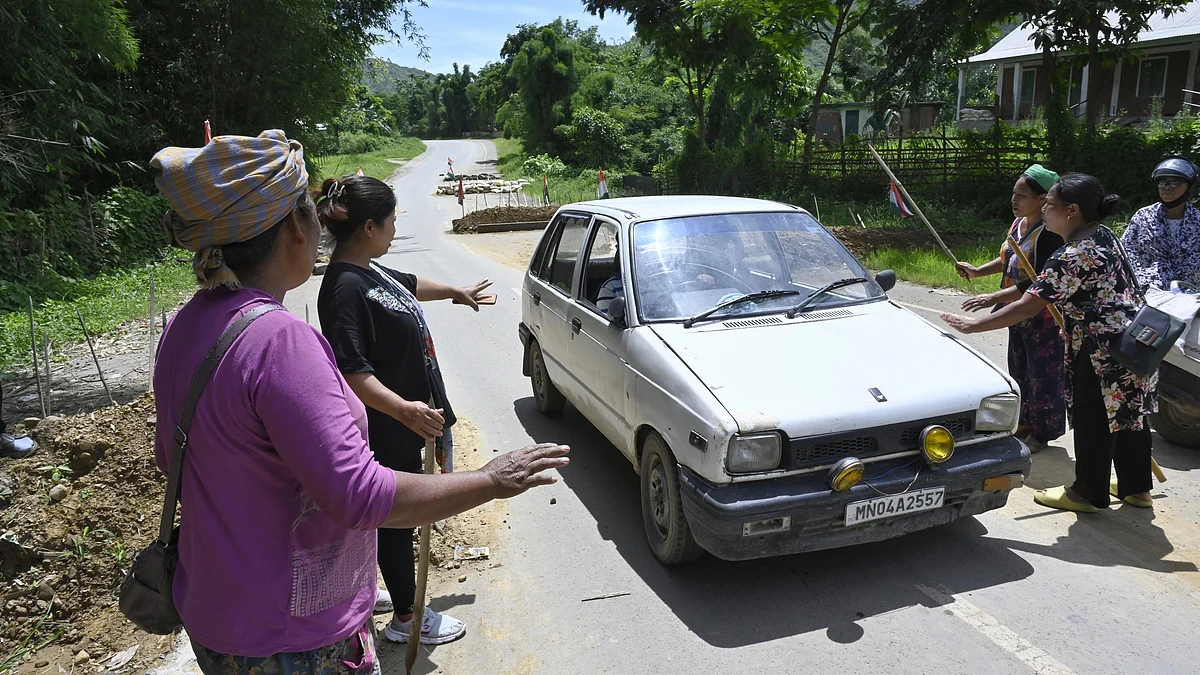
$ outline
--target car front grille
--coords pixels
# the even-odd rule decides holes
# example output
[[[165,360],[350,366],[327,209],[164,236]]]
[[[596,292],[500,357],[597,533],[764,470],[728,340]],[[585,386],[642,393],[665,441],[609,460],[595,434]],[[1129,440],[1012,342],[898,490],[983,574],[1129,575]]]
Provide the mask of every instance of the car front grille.
[[[855,457],[863,459],[918,449],[920,434],[928,426],[936,424],[946,427],[958,441],[971,437],[974,431],[974,413],[970,412],[942,417],[900,423],[836,434],[789,439],[789,452],[785,459],[785,469],[801,469],[835,463],[845,457]]]

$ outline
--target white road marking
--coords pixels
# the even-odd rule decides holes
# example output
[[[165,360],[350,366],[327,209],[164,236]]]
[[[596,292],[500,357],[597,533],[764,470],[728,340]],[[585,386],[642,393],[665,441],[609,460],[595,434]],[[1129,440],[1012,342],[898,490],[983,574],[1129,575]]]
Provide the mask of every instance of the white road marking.
[[[926,595],[940,607],[968,625],[995,644],[1011,654],[1040,675],[1077,675],[1074,671],[999,622],[996,618],[964,599],[954,597],[946,591],[917,584],[916,588]]]
[[[436,205],[438,210],[440,211],[442,210],[442,206],[441,203],[437,203]]]

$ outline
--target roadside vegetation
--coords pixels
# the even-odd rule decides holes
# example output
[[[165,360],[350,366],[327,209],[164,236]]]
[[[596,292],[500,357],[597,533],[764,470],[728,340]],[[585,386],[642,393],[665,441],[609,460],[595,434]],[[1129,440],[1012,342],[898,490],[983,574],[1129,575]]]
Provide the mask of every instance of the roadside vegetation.
[[[320,177],[337,177],[355,173],[360,167],[365,175],[383,180],[391,176],[401,164],[390,161],[394,159],[407,160],[417,156],[424,152],[426,145],[415,137],[401,137],[397,139],[387,139],[382,147],[367,149],[360,152],[351,152],[343,154],[333,154],[317,158],[314,164]]]

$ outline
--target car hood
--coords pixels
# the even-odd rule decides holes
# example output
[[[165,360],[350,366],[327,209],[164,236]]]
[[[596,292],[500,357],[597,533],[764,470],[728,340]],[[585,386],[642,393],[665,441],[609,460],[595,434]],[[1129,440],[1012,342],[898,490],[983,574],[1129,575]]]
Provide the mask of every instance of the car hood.
[[[793,438],[863,428],[976,410],[984,397],[1014,391],[1011,381],[981,355],[912,313],[888,302],[878,302],[844,309],[810,312],[790,321],[781,315],[743,319],[735,317],[686,329],[680,324],[653,324],[653,329],[731,414],[742,433],[779,428]],[[878,390],[884,400],[878,400],[872,389]]]

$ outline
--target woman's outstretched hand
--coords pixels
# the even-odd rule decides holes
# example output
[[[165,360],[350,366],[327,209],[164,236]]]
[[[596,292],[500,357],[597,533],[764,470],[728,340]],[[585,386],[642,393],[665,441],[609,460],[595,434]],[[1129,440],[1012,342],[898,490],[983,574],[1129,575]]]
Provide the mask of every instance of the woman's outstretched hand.
[[[554,484],[558,478],[544,472],[550,469],[556,469],[566,466],[569,461],[566,456],[569,451],[569,446],[548,443],[544,443],[503,454],[487,463],[481,470],[492,478],[497,492],[496,498],[508,498],[516,496],[535,486]]]
[[[974,325],[974,321],[966,317],[945,313],[941,313],[940,318],[952,328],[963,333],[971,333]]]
[[[971,297],[962,304],[962,308],[966,311],[972,312],[995,306],[998,303],[994,295],[989,293]]]
[[[466,305],[478,313],[479,309],[476,299],[481,292],[491,286],[492,282],[488,279],[484,279],[472,285],[460,288],[456,288],[452,299],[455,303]]]

